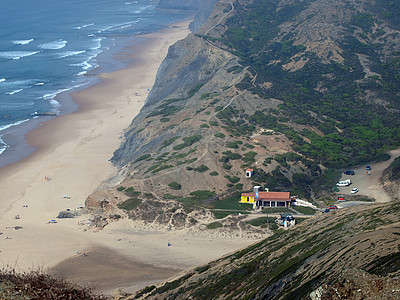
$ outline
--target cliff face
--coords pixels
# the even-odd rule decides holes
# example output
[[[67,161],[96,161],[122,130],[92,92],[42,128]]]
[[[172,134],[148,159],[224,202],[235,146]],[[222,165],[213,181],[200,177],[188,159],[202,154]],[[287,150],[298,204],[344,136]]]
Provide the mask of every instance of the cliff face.
[[[398,54],[400,47],[400,24],[390,16],[386,2],[378,1],[373,4],[363,1],[338,0],[331,2],[321,1],[237,1],[221,0],[214,5],[214,1],[201,2],[213,11],[207,22],[194,34],[172,46],[158,73],[156,82],[143,109],[126,132],[124,143],[111,160],[124,169],[128,180],[151,182],[162,187],[160,191],[177,193],[181,196],[201,188],[219,193],[250,188],[253,184],[260,184],[274,190],[291,190],[293,194],[309,197],[314,191],[310,184],[326,172],[327,168],[348,168],[353,164],[382,159],[382,150],[399,145],[400,123],[400,94]],[[250,180],[243,178],[244,170],[249,167],[256,169],[256,176]],[[165,185],[176,180],[183,188],[173,192]],[[325,188],[324,184],[315,184],[317,191]],[[146,183],[145,188],[154,189]]]

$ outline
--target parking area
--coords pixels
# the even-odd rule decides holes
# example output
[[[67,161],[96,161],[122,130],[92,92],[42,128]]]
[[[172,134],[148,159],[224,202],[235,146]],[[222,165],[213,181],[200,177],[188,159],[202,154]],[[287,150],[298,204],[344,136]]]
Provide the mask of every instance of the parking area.
[[[400,149],[390,151],[391,158],[387,161],[382,162],[374,164],[367,164],[372,168],[368,172],[366,169],[366,165],[351,170],[355,170],[355,175],[348,175],[342,174],[341,181],[348,179],[352,180],[352,184],[346,187],[338,187],[339,189],[338,195],[346,195],[346,200],[351,199],[351,190],[356,187],[359,191],[355,195],[363,195],[375,198],[377,202],[387,202],[391,200],[387,194],[383,191],[380,184],[379,179],[382,175],[383,171],[389,166],[392,161],[400,155]]]

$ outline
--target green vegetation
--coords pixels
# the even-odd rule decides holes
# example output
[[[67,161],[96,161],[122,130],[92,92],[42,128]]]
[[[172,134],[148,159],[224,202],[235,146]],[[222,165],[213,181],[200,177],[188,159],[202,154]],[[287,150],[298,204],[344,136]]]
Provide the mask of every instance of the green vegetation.
[[[219,132],[217,132],[214,136],[218,138],[222,138],[221,139],[225,138],[225,135],[223,133]]]
[[[205,165],[201,165],[197,167],[196,167],[193,169],[194,171],[202,173],[209,170],[209,168]]]
[[[175,150],[180,150],[186,147],[188,147],[197,142],[201,140],[203,136],[201,135],[193,135],[195,136],[187,137],[183,138],[184,143],[180,144],[177,145],[172,148]]]
[[[223,176],[228,179],[231,183],[238,183],[240,180],[240,178],[236,176],[230,177],[232,176],[227,175]]]
[[[124,194],[129,197],[136,197],[140,195],[142,193],[138,191],[135,191],[133,187],[130,187],[124,190]]]
[[[189,98],[193,97],[195,93],[199,91],[203,85],[204,84],[199,84],[197,85],[188,92],[188,98]]]
[[[211,176],[217,176],[220,174],[216,171],[213,171],[208,174]]]
[[[165,122],[169,122],[170,120],[170,118],[166,117],[164,117],[160,119],[160,122],[165,123]]]
[[[226,143],[226,147],[231,148],[237,149],[240,147],[238,146],[244,143],[241,141],[230,141]]]
[[[252,205],[247,204],[243,203],[240,203],[241,192],[239,191],[218,200],[213,203],[214,207],[214,208],[219,209],[229,210],[241,212],[251,211],[252,209]]]
[[[211,223],[207,225],[207,229],[214,229],[221,228],[224,226],[220,223],[218,222],[214,222],[212,223]]]
[[[167,141],[164,141],[160,149],[160,150],[170,145],[175,141],[180,138],[180,136],[176,136],[172,138]]]
[[[216,196],[216,193],[211,191],[203,190],[199,190],[189,193],[192,196],[196,199],[199,200],[207,200]]]
[[[118,186],[120,187],[117,187],[117,191],[121,191],[125,190],[126,187],[122,186]]]
[[[212,126],[219,126],[218,122],[214,121],[209,121],[209,124]]]
[[[293,209],[305,215],[315,215],[316,211],[316,210],[310,207],[294,206]]]
[[[201,123],[200,128],[206,128],[206,129],[210,128],[210,126],[206,124],[202,124]]]
[[[157,173],[165,169],[171,168],[174,166],[172,165],[163,165],[161,166],[160,166],[152,170],[151,173]]]
[[[139,206],[142,202],[142,200],[137,198],[132,198],[128,199],[123,202],[118,204],[117,206],[121,209],[128,211],[134,209]]]
[[[257,154],[256,152],[252,151],[248,152],[243,154],[243,159],[242,159],[243,161],[251,164],[255,162],[255,157]]]
[[[136,163],[140,161],[148,159],[148,158],[152,156],[149,154],[145,154],[141,156],[134,161],[134,163]]]
[[[168,185],[171,189],[176,190],[182,189],[181,188],[181,184],[178,184],[180,183],[173,181],[175,182],[172,182],[169,184]]]

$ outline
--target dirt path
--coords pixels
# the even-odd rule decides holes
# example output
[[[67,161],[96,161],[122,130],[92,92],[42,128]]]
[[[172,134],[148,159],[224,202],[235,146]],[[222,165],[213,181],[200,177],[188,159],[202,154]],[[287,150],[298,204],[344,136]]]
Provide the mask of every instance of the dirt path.
[[[342,174],[341,180],[351,179],[352,183],[349,187],[340,187],[337,194],[341,194],[350,195],[350,191],[354,188],[358,188],[359,190],[358,195],[363,195],[371,197],[376,199],[376,202],[388,202],[392,200],[383,190],[379,180],[382,175],[383,171],[400,155],[400,149],[396,149],[389,152],[391,156],[389,160],[382,162],[371,164],[370,165],[372,169],[370,175],[367,175],[366,170],[364,166],[354,169],[356,174],[352,176]]]

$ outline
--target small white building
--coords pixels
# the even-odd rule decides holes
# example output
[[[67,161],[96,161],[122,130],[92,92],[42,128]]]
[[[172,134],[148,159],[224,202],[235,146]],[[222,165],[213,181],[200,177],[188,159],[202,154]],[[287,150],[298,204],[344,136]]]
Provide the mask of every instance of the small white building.
[[[246,170],[245,177],[247,178],[251,178],[254,174],[254,170],[249,168],[249,169]]]

